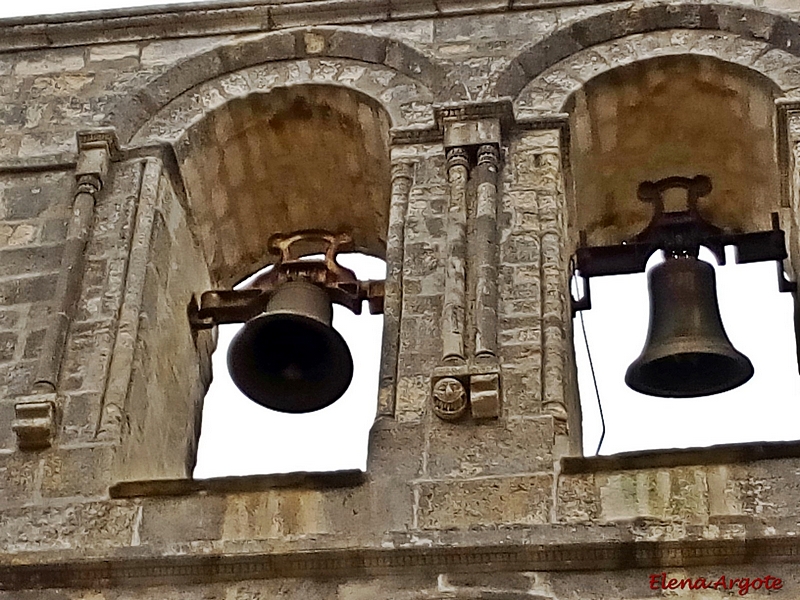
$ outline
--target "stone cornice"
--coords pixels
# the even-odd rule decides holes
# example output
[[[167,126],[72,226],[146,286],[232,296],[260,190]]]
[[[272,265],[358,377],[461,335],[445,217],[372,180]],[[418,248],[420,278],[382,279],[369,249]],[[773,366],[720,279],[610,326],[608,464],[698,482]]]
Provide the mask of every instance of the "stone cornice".
[[[179,585],[248,579],[356,577],[429,573],[453,573],[531,571],[610,570],[749,564],[796,563],[800,554],[800,539],[775,537],[738,540],[663,542],[609,542],[582,544],[511,544],[463,547],[444,546],[383,549],[369,548],[347,548],[279,554],[164,556],[125,559],[116,557],[102,560],[7,565],[0,567],[0,589],[11,590],[42,588],[89,588],[130,586]]]
[[[283,0],[262,1],[252,0],[246,2],[229,0],[215,2],[178,4],[166,6],[107,10],[92,12],[0,19],[0,52],[107,43],[265,32],[299,26],[364,23],[526,10],[566,6],[610,4],[620,0],[504,0],[501,4],[496,0],[474,0],[463,5],[459,3],[438,3],[432,0],[299,0],[294,2]]]

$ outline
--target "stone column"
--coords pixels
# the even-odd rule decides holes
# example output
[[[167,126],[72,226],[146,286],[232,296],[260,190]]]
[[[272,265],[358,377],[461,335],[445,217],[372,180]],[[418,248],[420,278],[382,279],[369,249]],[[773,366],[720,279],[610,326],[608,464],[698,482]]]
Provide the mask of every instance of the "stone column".
[[[73,200],[71,217],[68,226],[53,303],[53,311],[40,351],[31,395],[15,404],[15,417],[12,427],[17,436],[19,447],[26,450],[43,449],[49,447],[55,434],[55,425],[58,420],[57,411],[58,383],[69,331],[80,297],[83,279],[86,247],[92,232],[97,196],[101,189],[113,155],[118,150],[117,141],[113,130],[103,129],[78,133],[78,154],[75,176],[77,185]]]
[[[475,178],[477,182],[477,196],[474,252],[476,279],[475,312],[475,358],[496,358],[497,330],[497,185],[499,152],[495,145],[486,144],[479,147]]]
[[[46,333],[40,353],[34,386],[35,391],[55,392],[66,342],[66,336],[78,302],[83,274],[85,248],[91,234],[97,195],[103,186],[103,181],[109,165],[112,149],[116,147],[116,140],[111,132],[103,132],[99,135],[87,134],[79,136],[79,154],[76,172],[77,187],[72,206],[72,217],[68,225],[60,272],[55,295],[56,309]]]
[[[382,358],[380,372],[378,416],[393,416],[395,411],[395,392],[400,326],[402,314],[402,287],[406,216],[410,191],[413,179],[413,163],[406,161],[395,161],[392,166],[391,179],[391,193],[389,222],[387,235],[386,264],[387,268],[385,284],[384,317],[384,326],[382,346]]]
[[[465,360],[464,334],[465,330],[466,294],[466,249],[467,191],[468,169],[469,165],[467,151],[461,147],[454,147],[447,151],[447,173],[450,191],[446,228],[447,237],[445,282],[442,325],[443,361],[461,362]]]

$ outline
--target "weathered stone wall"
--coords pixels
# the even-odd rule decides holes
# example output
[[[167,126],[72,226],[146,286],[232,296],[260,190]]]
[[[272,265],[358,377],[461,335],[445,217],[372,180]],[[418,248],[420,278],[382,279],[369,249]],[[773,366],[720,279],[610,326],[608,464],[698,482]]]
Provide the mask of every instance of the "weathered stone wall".
[[[784,106],[768,118],[776,127],[775,153],[780,171],[766,174],[777,197],[752,217],[760,222],[779,206],[796,262],[798,199],[796,103],[800,82],[800,7],[788,0],[693,2],[396,2],[318,1],[165,12],[10,21],[0,25],[0,413],[0,588],[0,598],[130,599],[199,597],[241,600],[262,597],[358,599],[533,598],[647,598],[665,595],[648,584],[651,572],[674,577],[781,576],[786,598],[798,594],[796,524],[798,451],[796,443],[606,458],[580,458],[580,406],[575,388],[568,279],[584,173],[574,168],[569,117],[572,96],[599,75],[664,55],[704,55],[749,70],[772,91],[741,95],[724,106],[735,111],[777,98]],[[213,259],[214,219],[200,219],[203,210],[225,212],[197,177],[221,175],[212,152],[192,154],[183,144],[219,144],[234,128],[192,139],[193,127],[234,113],[243,131],[255,123],[253,99],[295,86],[343,86],[373,139],[390,145],[369,182],[381,187],[373,222],[388,222],[388,233],[367,225],[370,249],[387,239],[387,312],[378,418],[371,435],[368,473],[223,479],[204,483],[189,480],[214,339],[211,331],[191,332],[187,312],[192,296],[240,275],[234,256],[221,276]],[[98,180],[75,308],[57,317],[77,202],[76,195]],[[69,324],[55,394],[44,402],[34,384],[44,338],[58,317]],[[442,402],[463,401],[461,420],[447,421],[434,408],[434,389]],[[49,432],[49,448],[21,451],[23,431]],[[679,590],[676,597],[723,598],[727,592]],[[120,149],[107,129],[76,144],[76,131],[113,127]],[[108,164],[90,169],[97,146]],[[261,256],[251,235],[249,257]]]

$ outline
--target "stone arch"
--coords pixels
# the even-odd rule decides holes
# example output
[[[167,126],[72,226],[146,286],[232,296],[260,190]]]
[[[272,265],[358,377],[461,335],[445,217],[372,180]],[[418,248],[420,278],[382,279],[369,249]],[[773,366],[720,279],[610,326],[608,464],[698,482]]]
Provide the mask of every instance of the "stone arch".
[[[708,55],[746,66],[771,79],[788,95],[800,87],[800,24],[781,16],[749,8],[715,4],[688,4],[629,8],[607,12],[576,22],[528,48],[518,55],[500,75],[495,86],[495,95],[514,97],[516,106],[522,105],[521,116],[562,111],[571,95],[588,80],[605,71],[630,63],[667,54],[695,54]]]
[[[570,221],[592,247],[628,241],[645,228],[653,215],[652,206],[637,199],[636,188],[643,181],[654,181],[673,176],[691,177],[701,174],[711,177],[713,188],[698,207],[702,216],[725,231],[736,232],[771,229],[771,214],[781,208],[781,178],[776,149],[776,122],[775,99],[783,93],[778,86],[752,69],[707,55],[667,53],[606,71],[592,78],[571,96],[565,107],[570,116],[570,161],[574,208]],[[668,210],[679,210],[682,195],[676,194]]]
[[[190,124],[174,145],[186,187],[188,206],[197,238],[208,262],[212,281],[228,287],[273,261],[265,241],[273,234],[306,229],[328,229],[352,234],[356,251],[384,258],[390,189],[389,139],[390,117],[379,101],[345,86],[311,84],[277,87],[269,91],[234,98]]]
[[[193,122],[230,99],[297,84],[318,83],[345,86],[370,96],[386,107],[395,126],[428,125],[433,122],[431,105],[437,89],[445,79],[442,68],[420,53],[394,40],[330,28],[316,28],[265,34],[245,41],[237,40],[180,62],[110,110],[108,121],[117,127],[121,141],[140,143],[157,140],[172,141]]]

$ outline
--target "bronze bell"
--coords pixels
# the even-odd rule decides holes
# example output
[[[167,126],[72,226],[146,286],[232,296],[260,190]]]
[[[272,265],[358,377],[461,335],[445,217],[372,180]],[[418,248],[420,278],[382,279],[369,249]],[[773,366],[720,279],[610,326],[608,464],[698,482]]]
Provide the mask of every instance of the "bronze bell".
[[[697,260],[694,256],[668,256],[666,261],[651,269],[648,275],[650,302],[650,319],[648,335],[642,353],[628,368],[625,379],[628,386],[638,392],[652,396],[682,398],[712,395],[733,389],[745,383],[752,377],[754,370],[751,361],[733,347],[723,328],[717,300],[714,269],[710,264]]]
[[[306,413],[322,409],[339,399],[349,387],[353,374],[352,356],[344,339],[331,325],[333,316],[331,300],[326,291],[317,285],[302,281],[292,281],[282,285],[274,292],[262,314],[248,321],[234,337],[228,350],[228,368],[232,379],[242,392],[258,404],[277,411],[289,413]]]

